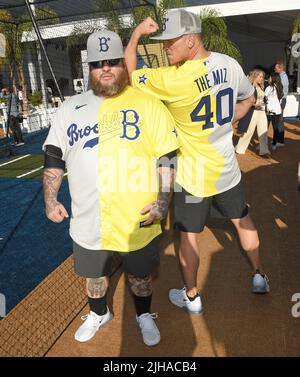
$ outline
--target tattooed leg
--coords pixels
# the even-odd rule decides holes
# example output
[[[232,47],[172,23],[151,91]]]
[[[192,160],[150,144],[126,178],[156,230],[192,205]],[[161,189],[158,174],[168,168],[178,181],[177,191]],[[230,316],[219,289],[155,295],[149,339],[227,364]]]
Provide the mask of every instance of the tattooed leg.
[[[130,284],[131,291],[132,291],[134,295],[141,297],[146,297],[151,295],[152,293],[152,279],[151,275],[147,276],[143,278],[136,277],[130,274],[128,274],[128,280]]]
[[[109,280],[108,277],[104,276],[105,277],[95,278],[87,278],[86,283],[86,287],[87,293],[90,298],[101,298],[105,296],[109,284]]]

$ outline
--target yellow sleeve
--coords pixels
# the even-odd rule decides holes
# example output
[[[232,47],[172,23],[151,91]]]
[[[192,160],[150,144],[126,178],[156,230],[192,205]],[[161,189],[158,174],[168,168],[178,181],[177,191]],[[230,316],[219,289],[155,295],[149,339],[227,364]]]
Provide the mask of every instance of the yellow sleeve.
[[[132,76],[132,86],[146,93],[153,95],[157,98],[163,101],[167,101],[169,96],[168,90],[167,79],[170,73],[173,69],[173,67],[162,67],[158,68],[145,68],[133,71]]]
[[[154,152],[157,159],[166,154],[170,152],[174,151],[178,149],[180,145],[175,127],[175,123],[173,118],[169,111],[163,103],[153,98],[152,106],[148,106],[149,115],[152,120],[147,129],[148,131],[149,138],[151,141]]]

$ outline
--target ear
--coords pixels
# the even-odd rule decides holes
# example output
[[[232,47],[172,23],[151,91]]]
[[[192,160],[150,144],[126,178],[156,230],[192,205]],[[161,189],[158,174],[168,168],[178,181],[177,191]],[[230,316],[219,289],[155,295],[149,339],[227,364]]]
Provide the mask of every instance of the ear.
[[[191,49],[195,44],[195,36],[193,34],[189,34],[191,35],[188,35],[187,42],[188,47]]]

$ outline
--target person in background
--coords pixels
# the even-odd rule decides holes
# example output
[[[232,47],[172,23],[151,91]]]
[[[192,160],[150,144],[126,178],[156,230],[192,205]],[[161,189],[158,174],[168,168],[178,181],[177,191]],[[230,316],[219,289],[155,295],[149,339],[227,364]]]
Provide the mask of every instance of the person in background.
[[[252,137],[257,128],[257,132],[259,141],[259,154],[262,156],[271,154],[268,147],[268,122],[267,117],[265,111],[265,103],[264,82],[265,74],[263,70],[255,69],[249,73],[249,80],[256,90],[257,98],[254,106],[254,110],[251,119],[247,132],[243,134],[240,138],[236,147],[236,154],[244,154],[248,147]]]
[[[268,118],[271,122],[273,127],[273,134],[272,149],[275,150],[278,144],[284,144],[284,129],[282,128],[282,124],[280,120],[282,114],[282,110],[280,105],[280,101],[283,96],[283,90],[282,85],[279,74],[273,72],[268,79],[269,86],[265,89],[265,95],[267,99],[267,112]]]
[[[23,109],[23,95],[22,86],[19,86],[18,89],[18,95],[20,110],[21,112],[25,111]]]
[[[274,70],[274,71],[280,75],[281,82],[283,87],[283,98],[282,98],[280,103],[282,111],[279,121],[280,125],[280,127],[283,131],[283,142],[279,143],[279,141],[276,145],[276,147],[282,147],[285,145],[284,142],[284,128],[283,115],[286,104],[288,92],[289,92],[289,80],[287,75],[285,71],[285,65],[283,61],[284,60],[278,60],[275,65]]]
[[[7,87],[5,91],[6,92],[6,96],[7,110],[9,127],[12,132],[12,135],[14,140],[14,144],[17,146],[25,145],[24,144],[20,123],[20,118],[21,116],[19,108],[19,101],[18,97],[14,94],[11,88]]]

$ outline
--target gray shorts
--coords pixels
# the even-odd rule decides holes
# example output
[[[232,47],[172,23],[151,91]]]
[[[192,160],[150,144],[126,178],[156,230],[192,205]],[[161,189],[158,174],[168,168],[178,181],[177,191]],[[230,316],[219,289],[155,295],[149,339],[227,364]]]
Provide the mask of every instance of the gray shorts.
[[[104,276],[109,276],[112,272],[113,265],[117,263],[117,257],[120,255],[124,271],[137,277],[143,278],[151,274],[155,268],[159,265],[160,259],[158,236],[147,245],[143,248],[132,252],[120,252],[105,250],[88,250],[73,242],[73,248],[74,268],[76,273],[80,276],[87,278],[96,278]]]
[[[224,192],[210,197],[200,198],[193,196],[183,188],[181,192],[175,192],[174,196],[175,210],[174,228],[184,232],[198,233],[202,231],[207,221],[209,216],[214,217],[218,217],[231,219],[244,218],[248,213],[248,207],[246,202],[244,190],[241,180],[236,186]]]

